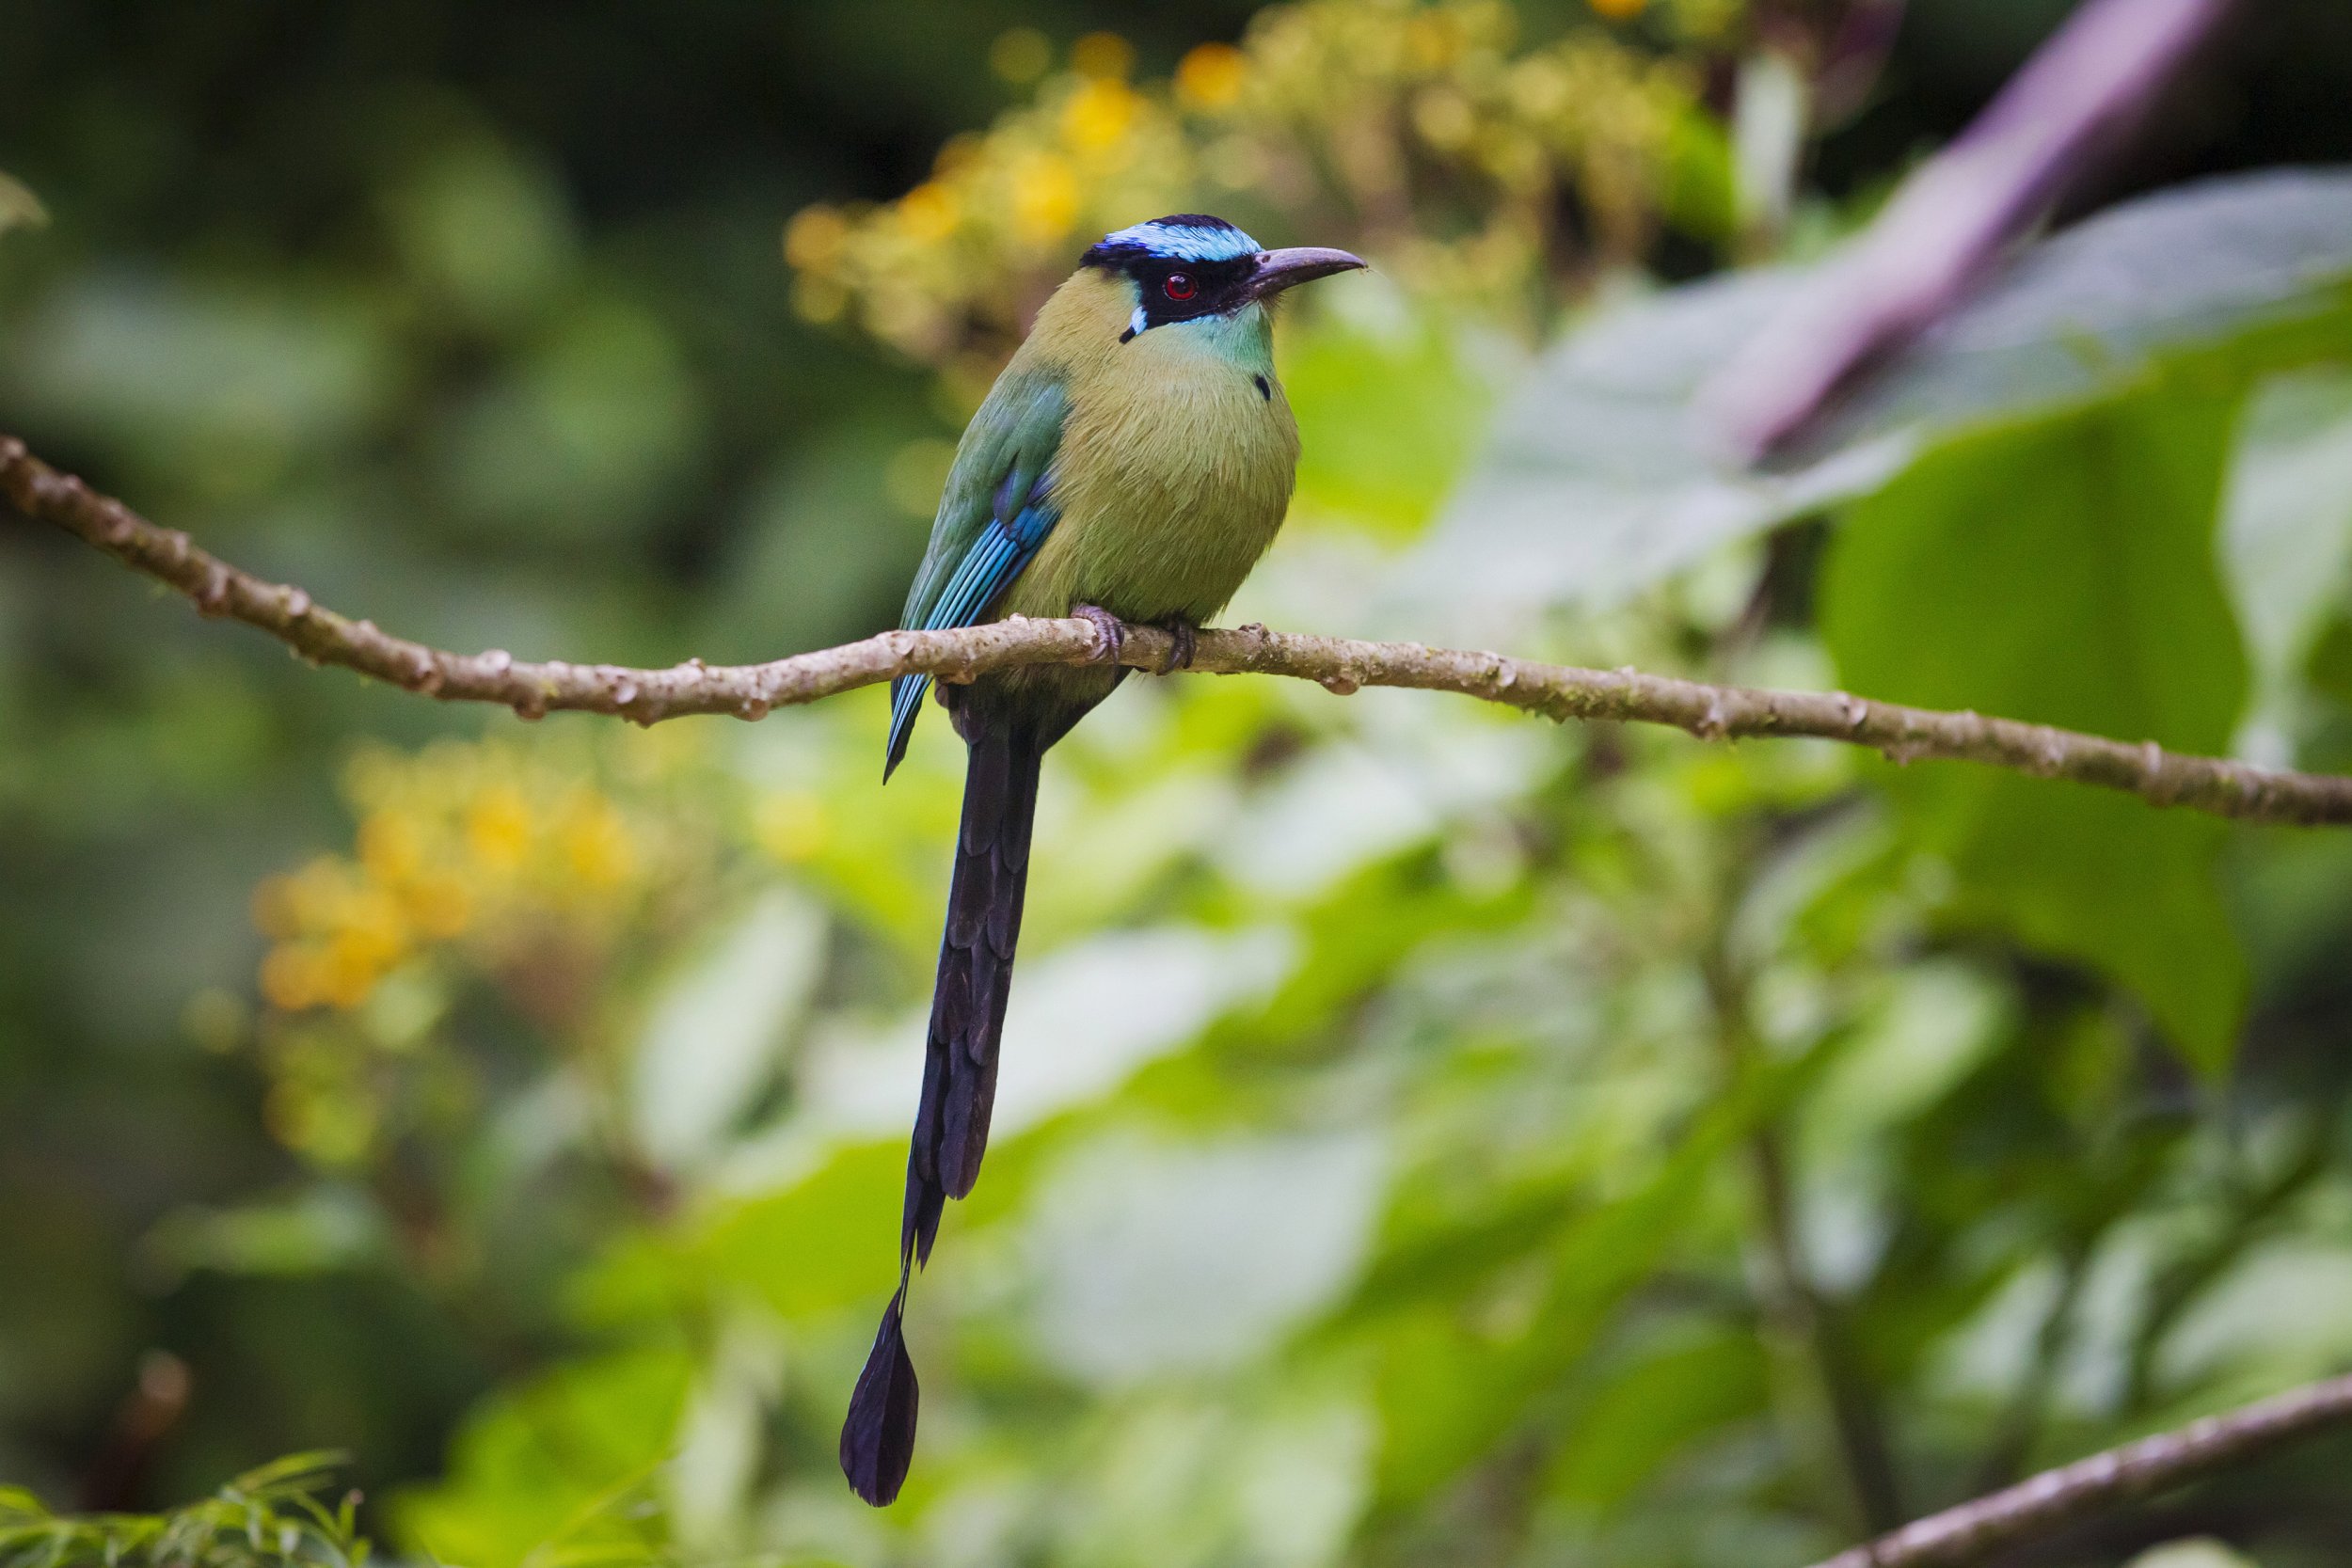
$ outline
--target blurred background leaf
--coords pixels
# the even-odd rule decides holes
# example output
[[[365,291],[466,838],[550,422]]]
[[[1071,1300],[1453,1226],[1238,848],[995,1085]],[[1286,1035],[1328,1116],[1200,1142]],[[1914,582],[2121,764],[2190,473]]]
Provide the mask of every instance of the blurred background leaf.
[[[32,191],[21,182],[4,172],[0,172],[0,232],[21,226],[40,226],[47,222],[47,213]]]

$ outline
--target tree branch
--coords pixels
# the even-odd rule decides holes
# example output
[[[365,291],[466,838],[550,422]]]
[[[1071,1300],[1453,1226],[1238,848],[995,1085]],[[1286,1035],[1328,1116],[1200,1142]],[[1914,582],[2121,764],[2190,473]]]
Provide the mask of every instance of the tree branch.
[[[1553,718],[1651,722],[1677,727],[1704,739],[1805,736],[1872,747],[1895,760],[1964,759],[2133,793],[2151,802],[2255,821],[2352,824],[2352,777],[2276,770],[2005,719],[1921,709],[1851,696],[1715,686],[1623,669],[1611,672],[1531,662],[1490,653],[1281,633],[1253,626],[1200,633],[1193,670],[1217,673],[1255,673],[1311,679],[1343,695],[1368,685],[1453,691]],[[761,718],[768,712],[913,673],[962,683],[989,671],[1019,665],[1100,662],[1114,656],[1086,620],[1008,621],[955,631],[893,631],[845,645],[752,666],[709,667],[695,659],[665,670],[516,660],[501,650],[462,656],[395,637],[315,604],[303,589],[253,578],[31,456],[20,440],[0,436],[0,493],[29,517],[52,523],[187,595],[204,614],[238,620],[277,637],[311,663],[339,665],[422,694],[506,705],[527,719],[564,709],[620,716],[643,724],[694,714]],[[1132,627],[1116,657],[1131,667],[1158,671],[1172,657],[1172,639],[1153,627]]]
[[[2193,1480],[2267,1449],[2352,1419],[2352,1373],[2312,1385],[2097,1454],[1924,1519],[1820,1562],[1814,1568],[1958,1568],[2009,1544],[2053,1531],[2098,1512]]]

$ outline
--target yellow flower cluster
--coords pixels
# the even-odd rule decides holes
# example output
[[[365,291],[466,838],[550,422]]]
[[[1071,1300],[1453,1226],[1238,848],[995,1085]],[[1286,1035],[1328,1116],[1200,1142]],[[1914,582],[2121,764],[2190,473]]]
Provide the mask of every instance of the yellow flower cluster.
[[[1677,49],[1660,53],[1597,24],[1534,47],[1519,46],[1517,13],[1500,0],[1301,0],[1260,12],[1241,45],[1201,44],[1165,83],[1131,82],[1132,51],[1105,34],[1080,40],[1066,70],[1043,73],[1033,99],[981,135],[957,136],[940,151],[932,177],[894,202],[868,211],[815,205],[794,217],[785,235],[800,311],[818,322],[848,316],[905,353],[939,365],[986,373],[1085,240],[1172,209],[1231,211],[1290,240],[1359,245],[1410,284],[1506,300],[1550,277],[1639,255],[1662,208],[1704,228],[1727,202],[1699,196],[1725,166],[1720,132],[1698,103],[1699,53],[1737,19],[1739,0],[1618,1],[1597,9],[1615,18],[1659,10]],[[1025,31],[996,51],[1026,72],[1044,42]]]
[[[342,784],[358,823],[351,854],[323,856],[256,889],[254,919],[271,943],[260,968],[260,990],[268,1006],[254,1042],[268,1083],[264,1117],[278,1141],[325,1167],[352,1168],[374,1157],[394,1138],[462,1120],[479,1096],[475,1068],[440,1027],[461,984],[488,978],[561,1049],[594,1053],[596,1008],[623,955],[654,941],[674,903],[705,896],[698,880],[712,862],[716,821],[695,800],[709,776],[687,730],[675,728],[639,735],[538,736],[528,742],[438,743],[414,754],[370,749],[351,761]]]
[[[346,776],[346,793],[360,815],[355,854],[325,857],[262,884],[254,899],[256,923],[273,943],[260,971],[262,996],[279,1011],[358,1007],[403,963],[432,946],[471,934],[511,928],[519,917],[573,924],[600,919],[635,892],[646,870],[630,823],[613,799],[584,779],[582,768],[509,747],[443,743],[412,757],[373,750],[355,759]]]

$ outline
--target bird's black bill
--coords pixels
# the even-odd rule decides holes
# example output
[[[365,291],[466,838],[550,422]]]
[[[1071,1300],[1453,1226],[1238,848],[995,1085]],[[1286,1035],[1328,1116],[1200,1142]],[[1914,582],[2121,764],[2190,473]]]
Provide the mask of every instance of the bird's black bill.
[[[1346,271],[1364,269],[1369,264],[1348,251],[1324,247],[1291,247],[1263,252],[1258,258],[1258,264],[1245,284],[1249,298],[1263,299],[1296,285]]]

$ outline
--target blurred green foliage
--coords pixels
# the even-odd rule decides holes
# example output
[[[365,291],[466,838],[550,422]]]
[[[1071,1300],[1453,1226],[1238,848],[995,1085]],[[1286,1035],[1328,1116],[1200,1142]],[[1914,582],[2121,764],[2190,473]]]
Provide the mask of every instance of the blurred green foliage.
[[[1792,1565],[1891,1522],[2144,1429],[2352,1364],[2352,838],[2233,827],[2120,796],[1812,743],[1711,745],[1609,725],[1563,729],[1425,693],[1136,680],[1056,752],[986,1180],[950,1218],[909,1328],[930,1377],[924,1444],[904,1500],[875,1514],[841,1485],[839,1414],[887,1289],[961,758],[942,725],[885,791],[872,690],[755,724],[523,727],[299,667],[237,630],[200,624],[67,541],[0,531],[0,1561],[356,1561],[362,1528],[401,1556],[498,1567],[756,1559],[781,1563]],[[1703,374],[1999,71],[1947,54],[1954,18],[1988,8],[1918,3],[1876,98],[1825,112],[1777,266],[1667,287],[1759,244],[1675,182],[1718,164],[1731,125],[1710,83],[1763,45],[1741,8],[1310,3],[1232,14],[930,6],[888,30],[852,8],[31,8],[0,60],[0,157],[53,210],[0,240],[0,426],[206,543],[409,636],[592,658],[766,657],[888,624],[942,462],[1025,279],[1055,267],[1132,168],[1074,163],[1019,222],[968,219],[985,172],[1150,127],[1156,181],[1242,170],[1232,198],[1285,240],[1355,242],[1386,264],[1284,325],[1284,374],[1307,434],[1293,526],[1233,611],[1333,632],[1398,633],[1772,685],[1837,685],[2208,751],[2341,768],[2352,762],[2352,353],[2343,174],[2249,178],[2127,201],[2038,248],[1937,342],[1892,366],[1829,449],[1762,480],[1719,473],[1691,441]],[[2280,1458],[2080,1534],[2036,1561],[2339,1561],[2351,1532],[2341,1441]],[[1558,63],[1665,86],[1667,120],[1580,119],[1534,184],[1509,180]],[[2269,122],[2149,155],[2127,184],[2190,167],[2352,152],[2349,131]],[[305,1504],[323,1479],[303,1461],[173,1516],[51,1512],[158,1507],[279,1452],[331,1444],[355,1454],[358,1513]],[[2332,8],[2284,8],[2259,38],[2308,70],[2345,69]],[[1328,94],[1249,96],[1284,49],[1352,50]],[[2058,8],[2017,3],[1972,36],[2010,64]],[[894,279],[826,271],[912,244],[931,270]]]

